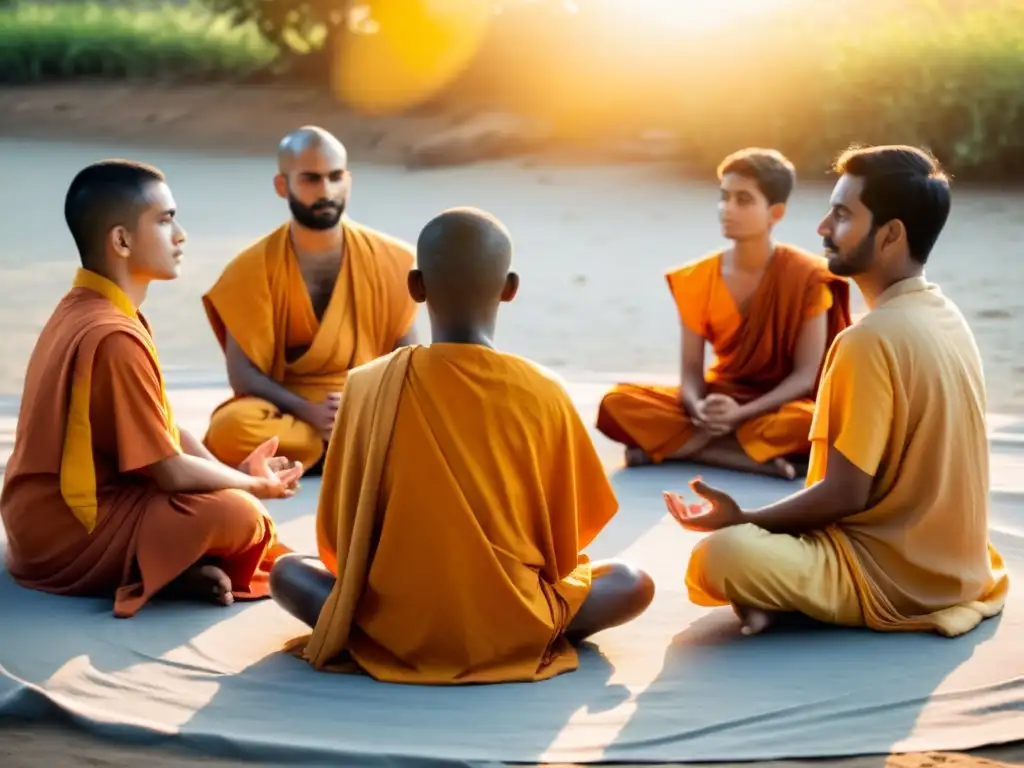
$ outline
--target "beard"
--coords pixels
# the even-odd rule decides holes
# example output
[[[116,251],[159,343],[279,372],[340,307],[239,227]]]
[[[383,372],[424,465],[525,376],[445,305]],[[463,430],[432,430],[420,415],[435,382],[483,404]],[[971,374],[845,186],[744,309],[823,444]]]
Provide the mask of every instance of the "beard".
[[[830,238],[825,238],[824,245],[827,252],[828,269],[834,274],[843,277],[853,277],[864,273],[869,270],[874,260],[874,231],[867,234],[857,245],[845,252],[841,252]]]
[[[336,227],[345,211],[345,201],[320,200],[307,207],[289,193],[288,202],[293,219],[300,225],[308,229],[317,230],[328,230]]]

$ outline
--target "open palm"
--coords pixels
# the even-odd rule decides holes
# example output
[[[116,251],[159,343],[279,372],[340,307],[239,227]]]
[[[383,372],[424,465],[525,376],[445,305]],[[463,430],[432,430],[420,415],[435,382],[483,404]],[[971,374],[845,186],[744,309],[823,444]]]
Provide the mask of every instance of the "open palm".
[[[704,499],[703,503],[689,504],[681,495],[669,492],[664,492],[665,503],[671,515],[685,529],[698,532],[710,532],[744,523],[744,516],[739,506],[728,494],[707,485],[698,478],[690,482],[690,489]]]
[[[287,489],[293,489],[297,484],[303,473],[303,468],[300,462],[293,462],[285,457],[275,456],[279,443],[278,437],[272,437],[256,448],[245,460],[239,469],[254,477],[261,478],[272,484],[281,484]]]

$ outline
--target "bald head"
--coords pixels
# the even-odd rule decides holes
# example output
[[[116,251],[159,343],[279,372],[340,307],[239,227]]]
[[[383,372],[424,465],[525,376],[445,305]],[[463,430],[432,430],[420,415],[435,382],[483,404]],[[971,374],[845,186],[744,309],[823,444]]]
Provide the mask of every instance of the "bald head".
[[[492,321],[500,302],[512,300],[518,283],[516,276],[510,272],[513,249],[510,233],[501,221],[490,214],[476,208],[455,208],[443,212],[427,223],[420,233],[417,244],[417,269],[422,286],[422,296],[413,296],[418,300],[427,302],[432,314],[460,322]]]
[[[330,230],[337,226],[346,209],[351,188],[351,177],[349,173],[347,152],[343,144],[332,134],[317,126],[304,126],[283,137],[278,148],[278,173],[274,181],[277,194],[288,201],[294,223],[310,230]]]
[[[312,153],[319,153],[336,161],[340,168],[347,168],[347,151],[342,143],[332,134],[317,126],[303,126],[284,137],[278,145],[278,164],[279,172],[286,175],[292,173],[303,156]]]

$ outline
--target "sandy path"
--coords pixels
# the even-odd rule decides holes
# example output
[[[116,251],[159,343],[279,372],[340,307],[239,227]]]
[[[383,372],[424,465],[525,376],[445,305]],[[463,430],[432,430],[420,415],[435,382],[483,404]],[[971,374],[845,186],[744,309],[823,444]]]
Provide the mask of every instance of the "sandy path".
[[[356,166],[352,217],[411,240],[429,217],[446,206],[472,204],[487,208],[507,221],[517,241],[517,266],[524,280],[519,297],[501,316],[500,344],[564,372],[638,372],[671,375],[677,368],[678,326],[661,273],[668,267],[719,245],[713,184],[683,183],[663,169],[641,166],[610,168],[533,168],[504,164],[412,173],[397,167]],[[222,380],[220,356],[198,301],[233,252],[280,223],[286,208],[271,192],[272,161],[245,157],[224,158],[163,150],[136,150],[130,156],[159,164],[168,174],[190,237],[183,277],[174,284],[155,286],[146,306],[172,379]],[[69,282],[75,258],[61,215],[63,194],[74,171],[91,160],[120,153],[117,147],[0,140],[0,166],[11,183],[0,184],[0,202],[7,238],[0,255],[0,326],[6,337],[0,364],[0,397],[19,395],[24,366],[39,329]],[[1018,265],[1024,230],[1016,221],[1024,193],[960,189],[946,234],[934,255],[930,274],[960,305],[975,329],[985,359],[991,410],[1024,412],[1024,335],[1019,333],[1024,312],[1024,272]],[[804,183],[796,194],[778,236],[819,251],[815,229],[827,201],[829,185]]]

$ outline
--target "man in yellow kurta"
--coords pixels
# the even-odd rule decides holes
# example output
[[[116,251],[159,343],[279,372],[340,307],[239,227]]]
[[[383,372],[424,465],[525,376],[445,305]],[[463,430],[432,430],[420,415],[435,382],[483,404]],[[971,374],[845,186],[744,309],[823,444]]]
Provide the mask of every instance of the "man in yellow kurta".
[[[811,429],[811,458],[805,490],[761,509],[743,510],[726,494],[696,481],[691,486],[707,503],[688,506],[675,494],[665,494],[669,509],[685,528],[713,532],[693,549],[686,578],[691,601],[704,606],[733,604],[747,635],[764,630],[779,613],[800,613],[819,621],[884,631],[933,631],[948,636],[960,635],[1003,610],[1009,577],[988,535],[989,476],[985,385],[979,352],[972,333],[957,306],[923,276],[926,261],[949,216],[949,184],[933,157],[910,147],[879,147],[847,151],[835,165],[840,177],[831,197],[831,210],[819,226],[832,272],[852,277],[868,302],[870,313],[839,336],[828,353]]]
[[[415,261],[412,246],[346,219],[345,212],[352,185],[345,148],[334,136],[319,128],[306,125],[281,140],[274,190],[289,203],[292,219],[236,256],[203,299],[208,318],[224,353],[233,397],[215,409],[204,443],[220,460],[233,464],[272,436],[279,439],[280,454],[309,468],[319,462],[332,429],[349,370],[414,341],[415,306],[406,289],[407,276]]]
[[[419,269],[409,276],[410,294],[428,304],[432,335],[430,347],[407,347],[352,372],[326,459],[316,525],[320,559],[288,555],[271,574],[272,597],[314,631],[292,648],[318,669],[359,668],[380,681],[445,684],[539,680],[577,668],[576,641],[639,616],[653,599],[653,581],[641,571],[619,562],[592,563],[582,552],[615,514],[619,506],[589,436],[564,387],[554,375],[530,361],[496,350],[493,341],[499,304],[515,297],[519,277],[510,271],[512,244],[506,229],[494,218],[469,208],[441,213],[424,228],[417,245]]]

